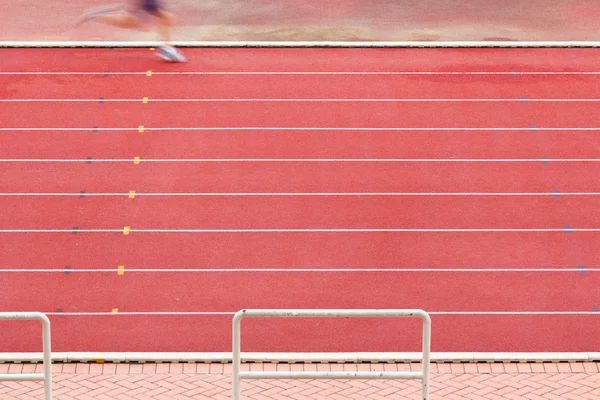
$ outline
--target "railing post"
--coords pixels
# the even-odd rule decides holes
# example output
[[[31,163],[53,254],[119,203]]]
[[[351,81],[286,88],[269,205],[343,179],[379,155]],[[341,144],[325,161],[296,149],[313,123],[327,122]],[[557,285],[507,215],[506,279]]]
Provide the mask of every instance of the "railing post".
[[[46,315],[38,312],[0,312],[0,320],[36,320],[40,321],[42,325],[43,343],[43,358],[44,374],[0,374],[0,381],[6,380],[15,381],[21,380],[36,381],[44,381],[44,400],[52,400],[52,373],[51,332],[50,321]]]
[[[241,310],[236,313],[233,319],[232,341],[233,341],[232,357],[233,369],[232,383],[233,389],[233,400],[240,400],[241,390],[240,374],[241,364],[241,320],[244,316],[245,310]]]
[[[431,358],[430,354],[431,342],[431,320],[430,316],[426,313],[424,313],[423,320],[423,335],[422,342],[423,340],[422,349],[423,353],[422,364],[422,371],[423,375],[422,386],[422,400],[429,400],[430,384],[430,367]]]
[[[45,400],[52,400],[52,374],[51,341],[51,333],[50,322],[47,316],[40,313],[39,317],[42,324],[43,336],[43,355],[44,377],[44,392]]]

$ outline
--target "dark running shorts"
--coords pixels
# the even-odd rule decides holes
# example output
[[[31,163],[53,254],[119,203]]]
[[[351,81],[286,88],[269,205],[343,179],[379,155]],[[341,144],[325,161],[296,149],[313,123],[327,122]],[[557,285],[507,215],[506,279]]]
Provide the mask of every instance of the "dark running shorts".
[[[164,8],[164,7],[161,0],[140,0],[141,2],[141,9],[144,11],[152,14],[165,9]]]

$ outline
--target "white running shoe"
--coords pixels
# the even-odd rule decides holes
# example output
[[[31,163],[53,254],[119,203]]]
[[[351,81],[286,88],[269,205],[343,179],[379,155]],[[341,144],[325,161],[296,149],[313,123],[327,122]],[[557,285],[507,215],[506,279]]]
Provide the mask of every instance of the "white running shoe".
[[[157,55],[166,61],[170,62],[174,62],[183,63],[187,62],[187,58],[178,50],[171,46],[160,46]]]

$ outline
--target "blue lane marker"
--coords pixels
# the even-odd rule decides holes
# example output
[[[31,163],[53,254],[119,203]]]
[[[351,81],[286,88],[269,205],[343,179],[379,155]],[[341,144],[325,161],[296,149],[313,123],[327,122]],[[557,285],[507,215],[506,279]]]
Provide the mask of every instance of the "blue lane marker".
[[[92,131],[94,132],[98,132],[99,128],[98,126],[93,126]]]
[[[58,313],[63,313],[64,312],[62,308],[57,308],[56,311]]]
[[[111,71],[105,71],[104,74],[104,76],[109,76],[110,72]]]
[[[547,164],[548,162],[547,158],[544,156],[542,156],[541,159],[544,164]]]
[[[72,234],[75,235],[78,233],[78,229],[80,229],[76,226],[74,226],[72,230]],[[66,267],[69,268],[71,267]]]
[[[565,226],[566,232],[568,234],[572,234],[573,232],[570,226]]]
[[[592,307],[592,311],[594,312],[598,312],[599,310],[599,309],[594,307],[593,309]]]
[[[526,103],[526,101],[527,101],[525,97],[521,97],[521,101],[522,103]]]
[[[86,191],[82,190],[81,192],[80,190],[80,198],[85,198]]]
[[[579,265],[578,268],[580,270],[580,274],[585,274],[585,269],[583,265]]]
[[[534,125],[531,125],[530,128],[532,132],[536,132],[536,129]]]
[[[553,190],[552,192],[554,197],[557,198],[559,198],[559,192],[557,190]]]
[[[102,104],[104,103],[104,98],[102,97],[99,98],[99,103]]]
[[[86,162],[87,164],[91,164],[92,162],[92,157],[87,157]]]
[[[65,269],[64,274],[68,276],[71,272],[71,266],[66,266]]]
[[[517,74],[517,72],[513,70],[512,73],[513,76],[516,76]]]

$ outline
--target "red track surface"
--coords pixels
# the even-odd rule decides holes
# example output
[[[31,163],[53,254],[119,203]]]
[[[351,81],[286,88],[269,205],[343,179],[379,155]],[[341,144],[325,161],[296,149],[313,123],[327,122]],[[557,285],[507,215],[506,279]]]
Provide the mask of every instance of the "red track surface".
[[[0,131],[0,160],[76,160],[67,162],[0,162],[0,230],[134,229],[127,237],[119,232],[0,233],[0,309],[67,313],[52,315],[55,351],[229,351],[231,314],[242,308],[422,308],[433,314],[433,351],[599,351],[592,339],[600,328],[600,316],[592,313],[600,304],[598,261],[600,232],[567,232],[567,228],[599,228],[600,161],[552,161],[556,159],[597,159],[600,146],[596,130],[543,130],[547,128],[599,128],[598,101],[538,101],[542,99],[596,99],[600,74],[526,74],[533,71],[597,71],[598,50],[510,49],[445,50],[237,49],[188,50],[191,60],[187,65],[164,65],[147,50],[0,50],[1,71],[64,72],[100,72],[96,75],[0,75],[0,100],[35,99],[92,100],[87,102],[0,102],[0,128],[17,128]],[[406,321],[245,321],[245,351],[416,351],[419,347],[419,324]],[[560,229],[553,232],[323,232],[141,233],[137,229],[363,229],[408,229]],[[159,75],[165,71],[244,71],[499,72],[504,74],[356,75]],[[16,322],[3,328],[1,351],[38,351],[37,327]],[[504,101],[398,102],[335,101],[291,102],[238,101],[244,99],[392,99],[500,99]],[[176,196],[172,193],[380,193],[367,196]],[[151,130],[152,128],[198,128],[248,127],[300,128],[417,128],[413,130]],[[122,312],[200,312],[208,315],[126,315]],[[539,193],[534,195],[423,195],[427,193]],[[518,128],[522,130],[422,130],[418,128]],[[367,161],[285,161],[281,159],[372,159]],[[228,101],[163,102],[159,99],[224,99]],[[80,131],[25,130],[21,128],[84,128]],[[270,161],[206,161],[214,159],[277,159]],[[197,159],[189,162],[149,162],[158,159]],[[556,315],[518,315],[522,312],[560,312]],[[505,159],[498,162],[466,162],[462,159]],[[117,275],[118,265],[126,266],[125,276]],[[422,159],[418,161],[382,161],[378,159]],[[391,193],[423,193],[402,197]],[[128,98],[137,102],[110,102]],[[120,71],[140,74],[113,75]]]

